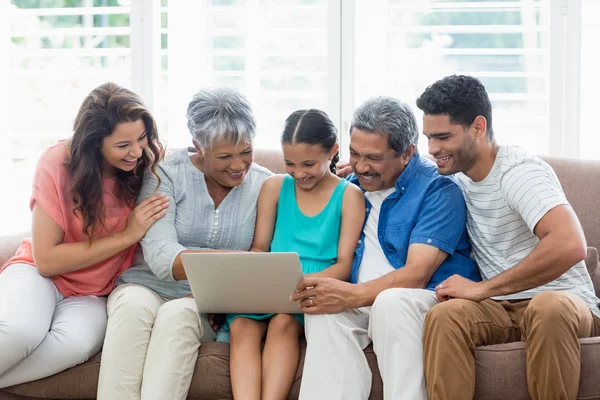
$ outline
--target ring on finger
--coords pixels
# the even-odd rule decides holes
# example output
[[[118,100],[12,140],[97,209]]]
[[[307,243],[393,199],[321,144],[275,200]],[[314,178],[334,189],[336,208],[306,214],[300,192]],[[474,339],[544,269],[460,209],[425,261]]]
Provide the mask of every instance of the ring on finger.
[[[311,307],[315,306],[314,305],[314,299],[312,298],[311,297],[310,302]]]

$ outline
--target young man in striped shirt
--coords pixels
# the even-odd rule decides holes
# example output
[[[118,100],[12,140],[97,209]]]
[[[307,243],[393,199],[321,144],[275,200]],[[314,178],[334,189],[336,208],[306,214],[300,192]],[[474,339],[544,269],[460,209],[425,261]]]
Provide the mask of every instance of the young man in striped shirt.
[[[436,160],[439,173],[443,175],[455,174],[467,205],[467,226],[475,257],[483,279],[478,283],[453,275],[436,286],[436,294],[441,303],[433,307],[427,316],[424,335],[424,359],[428,398],[432,400],[443,399],[473,399],[475,385],[475,347],[524,340],[527,348],[527,376],[529,396],[533,399],[575,399],[578,391],[580,371],[580,350],[578,338],[600,335],[600,312],[593,285],[585,265],[586,243],[580,223],[565,197],[554,171],[542,160],[515,146],[499,146],[494,139],[491,104],[485,88],[477,79],[466,76],[449,76],[428,87],[417,101],[417,106],[424,112],[423,131],[429,142],[429,152]]]

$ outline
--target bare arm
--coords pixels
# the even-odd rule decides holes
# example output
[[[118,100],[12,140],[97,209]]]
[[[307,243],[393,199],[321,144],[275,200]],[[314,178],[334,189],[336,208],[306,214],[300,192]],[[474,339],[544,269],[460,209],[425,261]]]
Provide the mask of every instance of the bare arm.
[[[44,210],[36,201],[34,205],[32,217],[32,243],[33,257],[40,274],[47,277],[78,270],[91,266],[109,258],[138,242],[152,224],[164,215],[169,200],[162,196],[153,196],[141,203],[132,211],[125,228],[119,232],[114,232],[102,238],[94,239],[90,242],[63,243],[64,237],[64,231]]]
[[[426,287],[429,281],[435,272],[448,256],[445,252],[433,246],[417,243],[409,245],[406,264],[401,268],[390,272],[382,277],[356,285],[356,294],[349,304],[350,308],[355,308],[372,305],[378,294],[387,289],[392,288],[417,288],[422,289]]]
[[[342,207],[342,218],[340,232],[340,237],[338,243],[338,256],[335,264],[320,272],[308,275],[314,277],[329,277],[347,281],[350,277],[354,254],[361,232],[364,223],[365,215],[365,202],[363,192],[356,186],[349,183],[344,193]]]
[[[455,289],[452,285],[452,280],[446,287],[446,282],[443,283],[443,288],[438,290],[438,296],[463,297],[478,300],[490,297],[516,293],[543,285],[556,279],[577,263],[585,258],[586,250],[585,238],[580,224],[572,208],[567,205],[560,205],[547,212],[536,225],[534,232],[540,241],[533,251],[518,264],[493,278],[474,285],[475,286],[464,294],[460,286]]]
[[[232,252],[237,253],[241,252],[237,250],[182,250],[177,256],[173,264],[173,276],[175,280],[186,280],[187,276],[183,267],[183,264],[181,260],[181,254],[188,253],[230,253]]]
[[[250,251],[259,252],[269,252],[270,246],[273,236],[277,212],[277,206],[284,175],[274,175],[265,180],[261,188],[258,199],[257,212],[257,217],[254,238]]]

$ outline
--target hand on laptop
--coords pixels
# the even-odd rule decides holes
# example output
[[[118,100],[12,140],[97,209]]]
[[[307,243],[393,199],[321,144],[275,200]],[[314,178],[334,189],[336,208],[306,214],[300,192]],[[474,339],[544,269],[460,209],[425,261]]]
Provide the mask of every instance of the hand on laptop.
[[[338,313],[348,308],[348,301],[352,296],[352,290],[355,285],[333,278],[319,278],[306,276],[298,284],[296,292],[293,293],[290,299],[292,301],[298,301],[298,305],[305,314],[321,314]]]

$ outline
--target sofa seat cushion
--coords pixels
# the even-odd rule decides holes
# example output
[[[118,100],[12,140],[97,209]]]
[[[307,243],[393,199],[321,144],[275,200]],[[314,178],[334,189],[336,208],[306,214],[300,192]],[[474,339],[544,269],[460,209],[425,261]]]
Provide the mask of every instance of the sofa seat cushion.
[[[86,362],[55,375],[35,381],[2,389],[9,393],[21,395],[26,399],[32,398],[39,399],[95,399],[96,395],[100,365],[101,353],[99,353]],[[0,400],[3,394],[0,390]]]
[[[478,347],[476,355],[476,387],[475,400],[497,400],[501,399],[520,400],[529,400],[526,378],[526,356],[525,345],[523,342]],[[582,367],[580,379],[580,385],[577,399],[593,400],[600,400],[600,337],[580,339],[582,356],[581,363]]]

